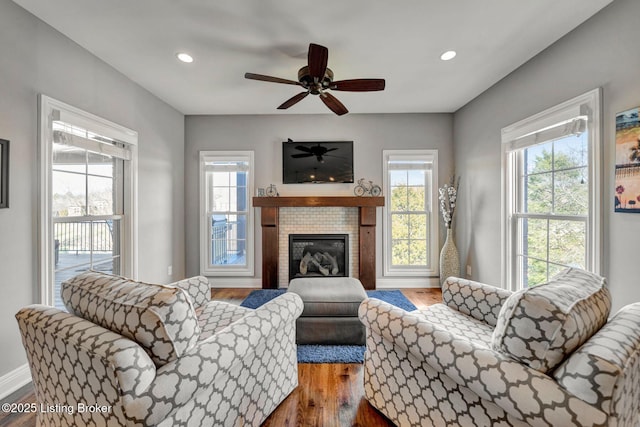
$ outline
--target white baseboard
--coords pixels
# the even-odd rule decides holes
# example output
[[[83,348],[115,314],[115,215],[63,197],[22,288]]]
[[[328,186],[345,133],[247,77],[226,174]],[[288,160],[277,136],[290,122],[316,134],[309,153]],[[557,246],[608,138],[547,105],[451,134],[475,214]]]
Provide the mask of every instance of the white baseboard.
[[[4,399],[9,395],[22,387],[32,381],[30,370],[28,364],[25,364],[0,377],[0,399]]]
[[[210,277],[208,278],[211,288],[262,288],[262,282],[261,278],[238,278],[216,277]]]
[[[404,278],[387,278],[384,277],[376,279],[376,289],[390,289],[413,288],[440,288],[440,283],[439,278],[426,278],[422,277],[410,278],[402,277]]]

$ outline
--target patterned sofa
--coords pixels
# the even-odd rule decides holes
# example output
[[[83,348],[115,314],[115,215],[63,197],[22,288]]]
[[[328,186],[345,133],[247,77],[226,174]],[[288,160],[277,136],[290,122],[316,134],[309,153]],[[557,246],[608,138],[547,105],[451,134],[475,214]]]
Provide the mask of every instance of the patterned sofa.
[[[375,299],[367,299],[360,305],[359,316],[367,330],[364,383],[365,395],[369,402],[399,426],[640,426],[640,303],[629,304],[609,319],[610,296],[603,278],[577,269],[567,269],[548,283],[515,293],[479,283],[455,278],[448,278],[443,285],[443,303],[431,306],[426,309],[407,312]]]
[[[295,332],[295,322],[304,307],[296,294],[285,294],[254,310],[222,302],[209,301],[210,289],[206,278],[196,277],[168,285],[154,285],[95,272],[86,272],[62,284],[61,294],[69,313],[41,305],[33,305],[20,310],[16,315],[29,361],[39,408],[45,408],[38,416],[38,426],[258,426],[298,384]]]

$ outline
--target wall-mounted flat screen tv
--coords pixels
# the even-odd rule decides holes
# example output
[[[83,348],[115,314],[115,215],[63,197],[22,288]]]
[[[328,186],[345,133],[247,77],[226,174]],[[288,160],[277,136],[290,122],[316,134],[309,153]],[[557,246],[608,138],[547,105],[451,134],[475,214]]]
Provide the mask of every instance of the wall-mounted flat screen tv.
[[[313,141],[303,142],[290,140],[283,142],[283,184],[306,183],[354,183],[353,162],[353,141]]]

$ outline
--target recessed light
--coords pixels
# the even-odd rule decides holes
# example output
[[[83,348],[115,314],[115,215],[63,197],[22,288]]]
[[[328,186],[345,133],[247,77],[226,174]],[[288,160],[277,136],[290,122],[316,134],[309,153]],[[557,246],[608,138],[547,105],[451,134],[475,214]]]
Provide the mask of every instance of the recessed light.
[[[453,59],[457,54],[455,51],[451,50],[443,53],[440,57],[441,60],[446,61]]]
[[[176,56],[179,60],[185,63],[192,63],[194,60],[192,56],[186,53],[182,52],[178,53],[177,52]]]

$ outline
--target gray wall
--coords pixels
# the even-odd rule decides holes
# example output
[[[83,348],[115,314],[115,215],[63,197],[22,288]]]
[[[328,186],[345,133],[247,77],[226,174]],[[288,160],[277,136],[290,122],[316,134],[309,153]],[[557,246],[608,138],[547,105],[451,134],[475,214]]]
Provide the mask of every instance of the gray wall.
[[[500,252],[501,201],[500,197],[501,173],[501,128],[597,87],[603,87],[604,195],[604,275],[608,277],[613,297],[613,308],[616,309],[627,303],[640,300],[640,284],[637,267],[638,243],[640,239],[640,215],[613,213],[614,138],[616,113],[640,105],[640,24],[640,2],[636,0],[616,0],[612,4],[524,65],[457,112],[454,118],[455,168],[463,178],[460,193],[460,203],[457,227],[457,241],[461,255],[461,262],[472,266],[474,279],[500,285],[501,275]]]
[[[173,265],[175,278],[184,277],[184,227],[183,194],[184,116],[144,90],[79,46],[10,1],[0,1],[0,137],[11,141],[10,209],[0,209],[0,341],[4,350],[0,353],[0,377],[27,362],[14,316],[21,307],[38,301],[37,266],[37,183],[38,177],[37,150],[37,94],[42,93],[135,130],[139,131],[139,278],[156,282],[168,282],[167,265]]]
[[[187,275],[199,274],[198,206],[199,202],[198,158],[200,150],[254,150],[256,165],[256,187],[265,187],[270,183],[276,184],[281,195],[352,195],[353,184],[306,184],[282,185],[282,174],[281,143],[288,138],[295,140],[354,140],[355,178],[365,177],[382,184],[382,149],[439,149],[439,182],[447,180],[453,169],[452,114],[393,114],[349,115],[338,117],[330,114],[322,115],[286,115],[249,116],[187,116],[185,123],[185,197],[186,209],[185,224]],[[255,233],[256,241],[256,254],[255,277],[261,277],[261,249],[260,222],[257,216]],[[381,274],[381,227],[378,227],[378,278]],[[320,102],[316,98],[304,102]],[[377,222],[381,224],[380,209]]]

